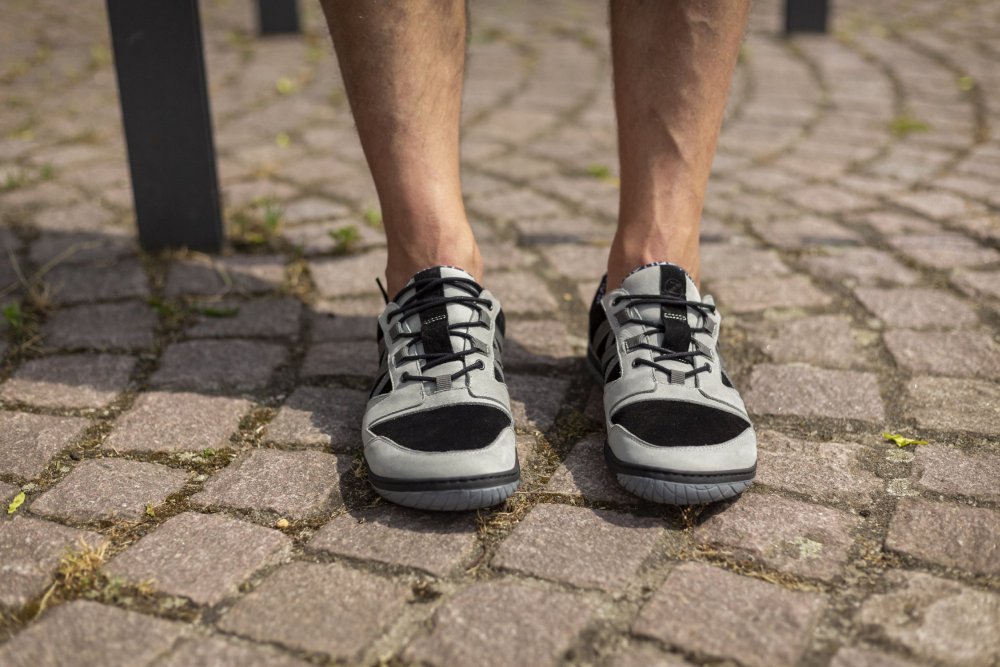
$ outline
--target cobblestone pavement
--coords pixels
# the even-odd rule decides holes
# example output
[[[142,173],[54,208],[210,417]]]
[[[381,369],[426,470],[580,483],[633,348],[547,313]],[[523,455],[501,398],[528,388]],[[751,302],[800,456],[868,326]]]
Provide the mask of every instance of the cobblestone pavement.
[[[777,1],[756,2],[711,185],[703,234],[705,284],[723,306],[730,367],[760,428],[759,483],[735,504],[680,511],[642,504],[615,487],[601,463],[600,393],[582,369],[586,305],[600,275],[616,212],[615,151],[602,2],[475,2],[466,103],[465,188],[488,265],[487,284],[504,299],[512,334],[508,362],[526,481],[505,507],[476,514],[428,515],[388,507],[367,488],[360,460],[358,424],[375,358],[372,317],[381,309],[374,279],[385,261],[374,196],[317,7],[308,1],[306,36],[256,40],[248,1],[202,2],[221,176],[234,250],[221,257],[139,254],[134,247],[130,195],[102,3],[8,0],[0,30],[0,183],[4,348],[0,402],[0,501],[13,504],[0,523],[0,665],[299,665],[303,664],[566,665],[1000,665],[1000,354],[996,341],[1000,312],[1000,6],[989,1],[837,1],[832,36],[780,39]],[[930,441],[902,448],[882,440],[883,430]]]

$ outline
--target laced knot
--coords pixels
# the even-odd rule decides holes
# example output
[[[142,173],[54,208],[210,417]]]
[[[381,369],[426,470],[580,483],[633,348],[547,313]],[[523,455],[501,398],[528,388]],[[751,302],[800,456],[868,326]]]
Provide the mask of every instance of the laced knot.
[[[414,295],[389,317],[389,325],[400,323],[409,317],[434,308],[460,305],[474,310],[479,314],[476,321],[453,323],[447,325],[448,336],[463,339],[469,343],[467,348],[460,351],[420,353],[413,352],[396,357],[397,364],[421,360],[421,372],[454,361],[462,362],[462,368],[450,375],[440,376],[416,375],[405,371],[400,377],[401,382],[416,381],[441,383],[444,378],[449,384],[474,370],[486,368],[482,358],[471,365],[467,363],[467,357],[473,354],[488,354],[488,350],[481,340],[466,332],[473,327],[490,328],[489,319],[485,313],[492,305],[492,301],[479,296],[482,290],[474,280],[458,277],[442,277],[416,283]],[[408,353],[422,340],[422,331],[412,332],[398,331],[397,336],[410,339],[405,346]],[[424,298],[439,287],[453,287],[466,294]]]
[[[649,342],[649,336],[666,334],[666,325],[662,318],[652,321],[644,318],[624,317],[619,321],[623,324],[642,324],[648,328],[639,335],[626,341],[627,352],[645,348],[655,353],[652,359],[644,358],[637,358],[632,361],[632,368],[642,365],[650,367],[663,373],[669,377],[681,375],[685,379],[711,370],[710,365],[695,366],[695,359],[700,356],[711,359],[711,353],[708,347],[697,342],[693,334],[698,333],[712,334],[713,330],[707,327],[708,314],[717,310],[713,304],[677,298],[660,294],[636,294],[616,297],[612,301],[612,305],[616,306],[622,302],[627,303],[623,312],[626,316],[628,308],[640,305],[655,304],[679,307],[694,309],[700,317],[702,326],[690,328],[691,337],[685,350],[675,350]],[[663,361],[679,361],[692,365],[693,369],[682,374],[662,365]],[[695,349],[690,349],[693,344]]]

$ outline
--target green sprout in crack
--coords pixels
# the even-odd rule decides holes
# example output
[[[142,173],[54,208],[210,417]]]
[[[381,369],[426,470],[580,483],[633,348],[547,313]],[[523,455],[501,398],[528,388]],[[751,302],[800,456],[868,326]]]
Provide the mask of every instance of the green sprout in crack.
[[[210,459],[216,456],[218,452],[213,448],[205,448],[201,453],[202,458],[206,459]]]
[[[24,171],[19,170],[7,174],[2,184],[0,184],[0,192],[8,192],[20,188],[27,184],[30,181]]]
[[[3,307],[2,311],[4,319],[16,338],[20,339],[23,333],[25,325],[24,316],[19,303],[13,302]]]
[[[902,138],[914,133],[926,132],[931,129],[928,123],[921,121],[906,113],[903,113],[894,118],[889,124],[889,128],[893,135]]]
[[[361,236],[357,228],[353,225],[346,225],[346,226],[327,232],[334,242],[334,253],[339,254],[349,254],[355,251],[358,245],[361,240]]]
[[[587,166],[585,170],[588,175],[601,180],[605,180],[611,177],[611,171],[608,166],[601,164],[592,164]]]
[[[377,209],[368,207],[362,213],[362,217],[368,226],[378,229],[382,227],[382,217],[381,212]]]
[[[237,316],[240,311],[239,307],[214,306],[208,305],[195,305],[191,309],[201,315],[214,318],[231,318]]]

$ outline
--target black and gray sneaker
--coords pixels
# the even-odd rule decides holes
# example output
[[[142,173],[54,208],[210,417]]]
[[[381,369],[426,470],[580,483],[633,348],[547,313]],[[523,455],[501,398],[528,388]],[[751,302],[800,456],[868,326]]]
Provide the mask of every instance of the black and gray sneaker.
[[[364,455],[368,465],[370,482],[381,496],[400,505],[433,510],[463,510],[497,505],[517,489],[520,479],[511,411],[501,363],[505,319],[498,300],[460,269],[442,266],[419,271],[387,306],[377,322],[380,368],[367,405],[363,423]]]
[[[604,384],[604,400],[607,435],[605,458],[620,484],[631,493],[654,502],[681,505],[711,502],[736,496],[750,486],[756,470],[756,437],[743,401],[724,370],[717,346],[721,320],[711,296],[701,297],[695,284],[682,268],[665,262],[640,267],[627,276],[620,288],[606,293],[606,277],[597,291],[590,313],[588,363]]]

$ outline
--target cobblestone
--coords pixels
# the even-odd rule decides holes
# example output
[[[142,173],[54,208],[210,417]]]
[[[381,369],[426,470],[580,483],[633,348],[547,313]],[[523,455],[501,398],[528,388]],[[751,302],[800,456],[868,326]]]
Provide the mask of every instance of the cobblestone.
[[[296,444],[318,446],[330,446],[336,451],[348,451],[356,449],[361,443],[360,426],[367,397],[364,392],[338,388],[298,387],[286,401],[275,418],[264,430],[266,440],[284,444]]]
[[[814,287],[807,277],[794,275],[790,276],[759,277],[751,281],[743,279],[715,281],[711,282],[713,293],[726,310],[735,313],[744,313],[781,308],[803,308],[824,306],[831,302],[831,298]]]
[[[746,494],[724,511],[711,515],[694,533],[695,539],[723,549],[739,558],[805,577],[812,577],[828,581],[838,576],[846,562],[852,542],[852,534],[857,522],[851,515],[842,511],[774,496]]]
[[[218,624],[222,629],[260,641],[274,642],[296,649],[329,655],[334,658],[354,662],[366,644],[377,637],[402,608],[406,594],[401,586],[375,576],[338,565],[297,563],[285,565],[229,610]]]
[[[974,326],[977,322],[976,316],[970,307],[955,297],[941,290],[921,288],[879,289],[866,288],[855,290],[859,300],[888,326],[897,328],[920,329],[958,329]]]
[[[307,667],[308,663],[279,652],[273,648],[244,643],[239,643],[217,637],[190,640],[184,643],[166,658],[156,663],[157,667]]]
[[[517,427],[545,431],[551,428],[563,403],[562,399],[568,386],[568,381],[532,375],[518,375],[508,374],[506,380],[510,395],[512,411]]]
[[[813,500],[836,501],[859,507],[871,504],[882,485],[879,479],[861,464],[866,448],[858,444],[835,442],[811,442],[795,438],[772,431],[759,431],[758,436],[758,482],[768,486],[801,494]]]
[[[634,633],[710,656],[733,659],[755,667],[767,667],[797,664],[809,642],[809,637],[825,605],[824,597],[816,593],[791,592],[773,584],[733,574],[718,568],[702,564],[691,563],[677,566],[642,609],[631,627]],[[687,603],[692,600],[700,601],[695,607]]]
[[[212,515],[187,512],[171,518],[110,562],[104,570],[112,576],[119,576],[136,583],[150,580],[154,589],[173,595],[184,596],[199,604],[212,605],[236,593],[239,585],[258,570],[287,556],[292,542],[279,532],[217,514]]]
[[[105,540],[99,534],[29,517],[15,517],[11,520],[0,522],[0,553],[4,554],[0,568],[0,607],[17,608],[42,595],[47,588],[60,561],[66,553],[85,545],[97,549]]]
[[[295,520],[327,511],[341,504],[340,479],[347,469],[344,462],[329,454],[313,451],[287,451],[258,448],[239,458],[209,480],[202,491],[192,496],[191,501],[206,506],[218,506],[272,512]]]
[[[974,572],[996,575],[1000,572],[1000,545],[995,538],[1000,531],[1000,516],[994,510],[931,502],[914,498],[902,498],[891,522],[886,542],[886,547],[920,559],[943,565],[957,567]]]
[[[133,357],[102,354],[90,355],[55,356],[31,360],[22,365],[0,389],[0,399],[27,403],[39,407],[68,408],[101,408],[116,398],[126,387],[136,361]]]
[[[604,435],[590,435],[577,443],[553,474],[545,488],[546,492],[568,495],[581,495],[587,500],[599,502],[609,502],[623,504],[632,504],[636,502],[636,498],[621,488],[608,468],[603,456]]]
[[[1000,596],[919,572],[893,572],[886,576],[893,589],[888,592],[875,595],[865,602],[857,616],[857,623],[875,626],[887,637],[914,652],[947,665],[978,667],[987,667],[995,662],[996,656],[1000,654]]]
[[[72,417],[58,417],[15,412],[2,412],[0,416],[0,472],[30,479],[42,473],[52,457],[70,445],[82,435],[89,423],[84,419]]]
[[[456,667],[473,664],[487,656],[495,667],[519,667],[523,665],[554,666],[588,622],[594,610],[587,602],[569,593],[540,589],[508,581],[496,581],[472,585],[454,596],[435,612],[432,632],[412,640],[403,653],[406,660],[429,662],[442,667]]]
[[[154,387],[166,389],[192,389],[202,391],[248,391],[264,387],[277,367],[286,359],[287,353],[283,347],[277,344],[243,340],[232,340],[222,341],[201,340],[173,343],[163,353],[160,368],[149,381]]]
[[[761,364],[754,368],[746,401],[751,412],[762,414],[794,415],[804,417],[848,418],[871,421],[883,420],[884,411],[874,374],[853,371],[825,370],[803,365],[783,365]]]
[[[180,490],[189,477],[187,472],[154,463],[147,463],[118,459],[96,459],[82,462],[54,487],[41,495],[31,506],[32,512],[84,522],[88,521],[141,519],[145,514],[146,509],[160,504],[170,495]]]
[[[323,527],[308,544],[311,548],[336,555],[418,569],[440,577],[449,575],[470,556],[476,543],[475,523],[462,514],[448,515],[429,514],[398,507],[382,507],[358,510],[341,514]]]
[[[851,327],[849,318],[837,315],[820,315],[818,316],[787,320],[768,321],[751,335],[751,339],[772,361],[780,363],[800,362],[822,367],[846,369],[871,367],[871,356],[862,344],[862,335]],[[820,347],[814,343],[821,338],[825,343]]]
[[[827,250],[825,254],[811,255],[803,259],[804,266],[814,277],[831,281],[842,282],[848,285],[914,285],[918,280],[918,275],[903,265],[890,254],[869,248],[837,248]]]
[[[993,382],[924,376],[919,376],[912,379],[907,385],[906,412],[920,427],[944,430],[977,432],[995,435],[1000,434],[1000,420],[995,419],[1000,400],[1000,388]]]
[[[139,395],[131,409],[121,417],[115,428],[101,446],[105,449],[121,451],[173,452],[215,450],[231,447],[229,437],[236,433],[241,419],[250,409],[251,403],[245,400],[180,392],[150,392]]]
[[[911,373],[927,373],[957,377],[976,377],[992,380],[1000,379],[1000,349],[989,334],[978,331],[922,332],[903,330],[894,330],[884,333],[884,339],[887,347],[898,365]]]
[[[542,505],[535,507],[500,547],[493,561],[495,566],[585,588],[595,588],[609,592],[620,592],[633,577],[645,558],[651,555],[662,532],[656,521],[605,510],[595,510],[564,505]]]
[[[302,363],[301,374],[303,378],[314,378],[335,375],[357,375],[369,380],[375,378],[378,368],[378,353],[376,344],[373,338],[365,341],[347,341],[315,344],[310,347]]]
[[[172,263],[164,290],[165,296],[174,297],[185,295],[206,296],[233,293],[255,294],[269,292],[279,289],[285,280],[284,259],[276,256],[234,256],[221,258],[201,258]]]
[[[58,305],[68,305],[98,301],[132,298],[147,298],[150,293],[145,271],[138,261],[131,259],[123,259],[108,265],[87,265],[83,266],[65,265],[56,266],[44,277],[52,302]]]
[[[225,301],[210,304],[210,312],[223,313],[228,316],[200,316],[186,333],[191,337],[199,338],[232,337],[267,337],[296,338],[300,327],[299,323],[302,306],[296,299],[279,297],[247,301]]]
[[[0,665],[31,665],[35,667],[62,667],[69,664],[86,665],[111,664],[123,667],[143,667],[168,649],[185,631],[184,625],[86,600],[77,600],[50,610],[37,624],[28,628],[6,645],[0,645]]]
[[[136,302],[119,304],[107,304],[87,305],[59,310],[50,317],[43,331],[43,339],[46,345],[61,349],[124,349],[147,348],[152,347],[157,319],[151,308]]]
[[[997,483],[996,471],[1000,470],[1000,454],[993,451],[974,451],[966,453],[956,448],[938,445],[930,447],[922,447],[917,451],[913,468],[916,486],[934,493],[952,495],[964,495],[982,500],[995,502],[1000,501],[1000,487]]]

